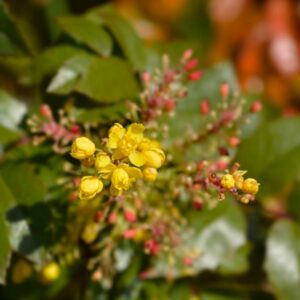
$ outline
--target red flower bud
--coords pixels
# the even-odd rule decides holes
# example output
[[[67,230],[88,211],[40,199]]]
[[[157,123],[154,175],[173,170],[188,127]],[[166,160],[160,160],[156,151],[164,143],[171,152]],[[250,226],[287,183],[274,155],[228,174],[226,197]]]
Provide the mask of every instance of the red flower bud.
[[[42,115],[43,116],[47,118],[52,118],[52,112],[50,106],[46,104],[42,104],[40,107],[40,112]]]
[[[73,202],[77,200],[78,198],[78,192],[76,191],[71,192],[68,196],[68,200],[71,202]]]
[[[186,70],[191,70],[197,67],[198,63],[198,59],[194,58],[186,62],[185,66],[184,66]]]
[[[144,246],[144,250],[145,248],[146,253],[148,253],[155,256],[156,255],[158,254],[160,250],[160,245],[154,240],[153,239],[145,241]]]
[[[229,137],[228,140],[228,144],[233,147],[237,147],[240,143],[240,139],[238,137],[232,136],[233,137]]]
[[[104,215],[102,211],[96,211],[94,218],[95,222],[99,222],[103,221],[103,219]]]
[[[124,216],[127,221],[131,223],[135,222],[136,220],[136,216],[134,212],[129,210],[127,210],[124,212]]]
[[[80,133],[80,126],[76,124],[72,125],[70,129],[71,133],[76,134]]]
[[[199,171],[203,170],[204,166],[204,162],[202,161],[201,161],[197,163],[197,170]]]
[[[130,229],[126,230],[123,234],[123,237],[126,239],[132,239],[134,238],[136,234],[136,230],[134,229]]]
[[[108,220],[108,221],[110,224],[114,224],[116,222],[117,216],[115,212],[113,212],[109,215]]]
[[[189,48],[190,49],[186,49],[183,54],[182,58],[185,60],[187,60],[191,58],[193,54],[193,49]]]
[[[208,115],[210,112],[210,104],[208,100],[202,100],[204,101],[200,102],[200,108],[199,106],[200,112],[203,115]]]
[[[193,202],[192,200],[192,205],[193,209],[197,210],[198,211],[202,210],[204,204],[202,198],[198,197],[194,197]]]
[[[164,103],[164,110],[168,112],[169,112],[173,111],[176,107],[176,101],[172,99],[167,99]]]
[[[191,266],[193,263],[193,262],[192,258],[188,256],[184,256],[183,259],[183,264],[187,266]]]
[[[198,70],[196,71],[195,71],[191,73],[188,75],[188,79],[191,81],[196,81],[200,80],[203,74],[202,71]]]
[[[150,80],[150,74],[147,72],[143,72],[141,76],[142,78],[142,80],[146,86],[149,82]]]
[[[263,107],[262,103],[258,100],[254,102],[253,102],[250,107],[250,112],[255,113],[259,112],[261,111]]]
[[[222,85],[221,83],[220,89],[220,93],[223,98],[226,98],[229,94],[230,87],[229,87],[228,83],[223,83]]]

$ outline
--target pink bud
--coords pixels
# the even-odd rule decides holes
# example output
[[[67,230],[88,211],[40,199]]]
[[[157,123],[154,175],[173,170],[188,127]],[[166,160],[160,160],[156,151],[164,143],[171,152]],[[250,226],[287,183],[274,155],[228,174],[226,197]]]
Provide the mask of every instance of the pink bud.
[[[224,170],[228,167],[228,163],[223,160],[221,160],[217,162],[216,165],[217,170]]]
[[[123,234],[123,237],[126,239],[132,239],[134,238],[136,234],[136,230],[134,229],[130,229],[126,230]]]
[[[221,83],[220,89],[220,93],[223,98],[226,98],[229,94],[230,87],[229,87],[228,83],[223,83],[222,85]]]
[[[79,186],[80,182],[81,182],[81,178],[78,176],[72,178],[72,182],[74,186]]]
[[[43,116],[47,118],[52,118],[52,112],[50,106],[46,104],[42,104],[40,107],[40,112],[42,115]]]
[[[210,104],[208,100],[202,100],[204,101],[200,102],[200,113],[203,115],[208,115],[210,111]]]
[[[124,212],[124,216],[127,221],[131,223],[135,222],[136,221],[136,217],[135,213],[129,210],[127,210]]]
[[[233,137],[229,137],[228,140],[228,144],[233,147],[237,147],[240,143],[240,139],[238,137],[232,136]]]
[[[190,49],[186,49],[183,54],[182,58],[185,60],[187,60],[191,58],[193,54],[193,49],[189,48]]]
[[[196,71],[195,71],[191,73],[188,75],[188,79],[191,81],[196,81],[200,80],[203,74],[202,71],[198,70]]]
[[[108,221],[110,224],[114,224],[116,222],[117,216],[115,212],[113,212],[109,215],[108,220]]]
[[[77,200],[78,199],[78,195],[77,191],[75,191],[71,192],[68,196],[68,200],[71,202],[73,202]]]
[[[191,70],[197,67],[198,63],[198,59],[196,58],[194,58],[186,62],[185,67],[184,65],[185,69],[186,70]]]
[[[199,171],[203,170],[204,166],[204,162],[202,161],[201,161],[197,163],[197,170]]]
[[[183,259],[183,264],[187,266],[191,266],[193,263],[193,262],[192,258],[188,256],[184,256]]]
[[[156,255],[158,254],[160,250],[160,246],[155,240],[151,239],[146,241],[145,240],[144,247],[145,251],[150,254],[155,256]]]
[[[257,100],[251,104],[250,108],[250,112],[255,113],[260,112],[262,110],[263,106],[261,102],[262,101]]]
[[[193,209],[198,211],[201,210],[202,210],[204,202],[203,204],[203,202],[202,198],[198,197],[194,197],[193,202],[192,200],[192,205]]]
[[[77,134],[80,133],[80,126],[76,124],[75,124],[71,126],[70,130],[73,134]]]
[[[164,106],[164,110],[168,112],[169,112],[173,111],[176,107],[176,101],[172,99],[167,99],[166,101],[165,99]]]
[[[149,82],[150,80],[150,74],[147,72],[143,72],[141,78],[142,76],[142,80],[146,86]]]
[[[104,215],[102,211],[96,211],[94,218],[94,219],[96,222],[100,222],[104,219],[103,218]]]

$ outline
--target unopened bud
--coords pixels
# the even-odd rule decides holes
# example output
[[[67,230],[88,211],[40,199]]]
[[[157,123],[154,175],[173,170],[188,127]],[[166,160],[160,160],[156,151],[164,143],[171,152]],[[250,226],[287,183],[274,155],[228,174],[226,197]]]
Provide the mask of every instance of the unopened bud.
[[[262,110],[263,106],[261,102],[262,101],[257,100],[251,104],[250,108],[250,112],[255,113],[260,112]]]
[[[200,102],[200,108],[199,106],[200,112],[203,115],[208,115],[210,112],[210,104],[208,100],[202,100],[204,101]]]
[[[232,136],[233,137],[229,137],[228,140],[228,144],[233,147],[237,147],[240,143],[240,139],[238,137]]]
[[[203,74],[202,71],[198,70],[196,71],[195,71],[191,73],[188,75],[188,79],[191,81],[196,81],[200,80]]]
[[[223,83],[222,85],[221,83],[220,89],[220,93],[223,98],[227,98],[227,97],[229,94],[230,88],[228,84],[229,83]]]

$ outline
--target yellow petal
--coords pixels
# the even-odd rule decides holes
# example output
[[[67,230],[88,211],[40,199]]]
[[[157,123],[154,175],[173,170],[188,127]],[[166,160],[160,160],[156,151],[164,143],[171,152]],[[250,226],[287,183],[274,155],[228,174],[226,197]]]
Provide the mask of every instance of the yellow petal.
[[[143,133],[145,129],[144,125],[140,123],[133,123],[128,127],[126,135],[127,136],[133,139],[136,143],[140,143],[143,139]]]
[[[135,179],[134,182],[137,179],[143,178],[143,175],[140,169],[135,167],[131,167],[125,164],[121,164],[120,167],[124,169],[126,171],[130,178],[134,178]]]
[[[121,195],[123,191],[124,190],[120,189],[115,188],[112,184],[110,187],[110,194],[113,196],[119,196]]]
[[[112,184],[116,189],[123,190],[123,189],[126,190],[129,188],[130,184],[129,176],[128,174],[123,168],[119,167],[113,171],[111,179]]]
[[[138,167],[140,167],[144,165],[145,163],[145,158],[142,152],[135,151],[133,152],[129,155],[129,161],[134,165]]]
[[[112,174],[112,173],[116,168],[116,166],[112,163],[110,163],[104,167],[103,167],[97,171],[99,172],[99,173],[103,179],[109,179]]]
[[[160,168],[164,162],[165,156],[161,149],[156,149],[154,150],[143,151],[144,156],[146,160],[146,165],[149,167],[156,168]]]
[[[111,162],[111,160],[108,154],[104,152],[101,152],[97,154],[95,162],[95,166],[98,171],[99,171],[103,168],[110,164]]]
[[[119,141],[120,141],[125,134],[126,130],[121,124],[117,123],[115,123],[114,126],[111,127],[109,131],[109,136],[107,146],[112,149],[116,149],[118,146]]]
[[[112,157],[112,158],[114,161],[117,160],[124,158],[125,156],[121,150],[119,149],[117,149],[113,152]]]

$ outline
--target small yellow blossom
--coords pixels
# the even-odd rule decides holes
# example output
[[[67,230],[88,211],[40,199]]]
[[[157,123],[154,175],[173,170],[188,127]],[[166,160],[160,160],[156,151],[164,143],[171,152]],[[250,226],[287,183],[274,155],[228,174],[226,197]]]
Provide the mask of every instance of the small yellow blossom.
[[[97,237],[99,230],[99,224],[95,222],[89,222],[85,227],[81,236],[85,243],[89,244],[93,242]]]
[[[82,160],[88,158],[94,154],[96,149],[95,145],[92,141],[85,137],[78,137],[80,138],[76,138],[72,145],[71,150],[71,156],[72,156],[77,159]]]
[[[244,180],[242,190],[244,193],[248,193],[254,195],[258,192],[259,188],[259,184],[256,180],[252,178],[247,178],[249,179]]]
[[[234,188],[235,186],[235,182],[234,177],[230,174],[226,174],[222,176],[221,183],[222,187],[229,190],[230,189]]]
[[[12,281],[16,284],[22,283],[23,282],[31,276],[32,272],[32,268],[30,264],[25,260],[21,259],[22,260],[18,260],[14,266],[12,272]]]
[[[155,168],[145,168],[143,171],[143,175],[145,180],[151,182],[155,181],[157,177],[158,172],[157,171]]]
[[[49,283],[57,279],[60,275],[60,266],[55,262],[50,262],[42,268],[41,273],[41,277],[44,283]]]
[[[84,200],[88,200],[94,198],[97,194],[101,192],[103,188],[103,184],[101,180],[94,176],[86,176],[82,178],[81,181],[79,188],[79,198]]]
[[[247,172],[248,171],[244,171],[238,170],[233,173],[233,177],[235,181],[235,187],[239,189],[242,189],[244,180],[243,174],[244,176]]]

